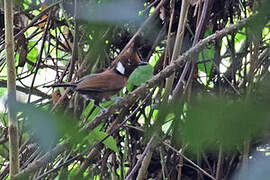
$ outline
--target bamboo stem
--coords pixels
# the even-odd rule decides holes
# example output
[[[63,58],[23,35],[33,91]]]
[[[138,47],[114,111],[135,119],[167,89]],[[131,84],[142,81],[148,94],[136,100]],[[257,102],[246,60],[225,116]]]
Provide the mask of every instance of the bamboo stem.
[[[13,179],[14,175],[18,173],[19,171],[19,162],[18,158],[19,154],[18,129],[18,122],[16,116],[16,112],[12,106],[13,106],[16,100],[16,74],[14,56],[14,43],[13,20],[13,9],[14,1],[12,0],[6,0],[4,1],[5,11],[5,47],[6,51],[7,67],[7,77],[8,99],[8,111],[9,127],[8,132],[9,130],[9,147],[10,169],[10,179]]]

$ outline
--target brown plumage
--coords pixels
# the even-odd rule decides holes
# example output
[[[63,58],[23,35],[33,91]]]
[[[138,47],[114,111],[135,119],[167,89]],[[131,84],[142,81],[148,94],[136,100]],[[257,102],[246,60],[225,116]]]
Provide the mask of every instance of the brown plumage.
[[[137,51],[131,46],[122,56],[118,58],[118,61],[113,64],[110,68],[100,73],[87,75],[83,77],[74,83],[64,83],[54,84],[46,87],[71,87],[75,91],[84,96],[85,98],[94,100],[95,105],[99,105],[103,98],[107,100],[116,93],[124,87],[130,75],[138,66],[142,65],[146,65],[148,63],[143,62],[138,55]]]

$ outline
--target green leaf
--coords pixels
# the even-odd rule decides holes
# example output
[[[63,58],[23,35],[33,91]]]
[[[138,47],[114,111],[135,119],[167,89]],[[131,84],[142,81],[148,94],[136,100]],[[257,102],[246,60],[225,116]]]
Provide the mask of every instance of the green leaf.
[[[205,62],[207,63],[202,63],[198,64],[198,69],[203,72],[207,74],[209,77],[209,74],[211,70],[213,63],[211,62]]]
[[[27,57],[30,61],[35,63],[37,60],[39,54],[38,49],[39,48],[34,47],[27,55]],[[35,43],[36,42],[33,41],[29,42],[28,47],[28,49],[31,49],[32,47]]]
[[[242,41],[245,39],[246,39],[246,28],[243,28],[237,32],[235,36],[235,38],[236,42],[240,43]]]
[[[207,60],[215,58],[214,57],[214,47],[215,46],[211,45],[207,48],[205,48],[201,53],[200,51],[199,57],[199,61]],[[198,69],[203,72],[207,74],[209,76],[211,68],[213,64],[211,61],[210,62],[202,63],[198,64]]]
[[[268,111],[262,103],[254,103],[254,100],[249,100],[235,101],[231,98],[206,96],[194,100],[187,111],[187,118],[184,124],[183,123],[179,124],[180,129],[180,133],[177,138],[179,143],[189,144],[194,152],[213,149],[217,147],[216,144],[218,142],[222,144],[224,148],[228,150],[233,149],[237,145],[241,145],[245,139],[250,139],[261,136],[266,127],[267,121]]]
[[[15,55],[15,65],[16,67],[19,63],[19,58],[20,56],[17,52]]]
[[[157,46],[155,49],[155,51],[149,61],[149,64],[154,67],[155,67],[155,66],[157,62],[160,58],[162,54],[161,52],[162,48],[161,50],[160,46]]]
[[[7,88],[0,88],[0,99],[2,97],[7,90]]]
[[[127,85],[128,91],[130,87],[135,86],[140,86],[142,82],[143,83],[146,82],[148,80],[152,77],[154,68],[150,65],[146,65],[144,66],[140,66],[137,68],[135,70],[130,76],[128,80]]]
[[[203,49],[204,50],[199,53],[199,61],[207,60],[212,59],[214,58],[215,48],[214,50],[214,45],[212,44],[211,43],[208,47]],[[207,63],[200,64],[198,65],[198,69],[203,72],[205,72],[208,76],[209,74],[213,63],[211,62],[205,62]],[[205,32],[204,37],[206,37],[212,34],[212,27],[210,28]]]
[[[158,115],[153,124],[147,130],[145,135],[147,140],[154,132],[159,131],[161,126],[163,131],[170,132],[168,128],[164,128],[166,124],[166,120],[170,120],[172,129],[172,142],[178,145],[187,145],[187,148],[186,152],[195,154],[199,152],[218,150],[220,143],[225,151],[232,151],[237,145],[242,146],[244,141],[248,139],[250,140],[262,138],[268,130],[269,126],[270,85],[270,77],[266,76],[264,81],[258,84],[257,83],[258,90],[248,97],[237,98],[233,97],[209,96],[205,96],[199,95],[192,98],[189,103],[184,105],[179,101],[169,104],[165,103],[160,105]]]
[[[106,132],[100,131],[96,128],[97,129],[95,129],[89,134],[88,139],[89,140],[92,142],[98,142],[104,139],[108,134]],[[104,142],[103,140],[103,144],[112,150],[117,153],[119,153],[119,150],[118,149],[116,140],[111,136],[109,136]]]
[[[96,108],[94,107],[94,103],[95,102],[91,101],[84,110],[81,115],[81,119],[82,119],[86,118],[92,109],[92,108]]]

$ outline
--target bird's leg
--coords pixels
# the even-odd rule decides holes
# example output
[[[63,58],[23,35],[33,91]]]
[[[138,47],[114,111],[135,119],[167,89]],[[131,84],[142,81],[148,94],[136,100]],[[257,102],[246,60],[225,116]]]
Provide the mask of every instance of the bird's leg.
[[[122,97],[120,96],[116,96],[118,97],[113,97],[110,99],[116,102],[114,103],[116,103],[122,99]]]
[[[94,103],[95,106],[101,109],[99,110],[102,112],[103,112],[107,110],[107,108],[105,108],[99,104],[99,101],[95,100]]]

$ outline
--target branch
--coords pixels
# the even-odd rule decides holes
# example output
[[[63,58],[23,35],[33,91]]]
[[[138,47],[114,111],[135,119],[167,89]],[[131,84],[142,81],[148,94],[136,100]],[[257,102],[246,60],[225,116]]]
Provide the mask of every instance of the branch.
[[[148,17],[137,31],[129,41],[117,57],[112,63],[111,67],[116,64],[119,60],[118,57],[122,57],[121,56],[130,46],[139,35],[149,22],[150,23],[153,18],[157,16],[160,10],[160,9],[166,1],[167,0],[161,0],[157,6],[154,11],[151,15],[151,16]]]
[[[43,166],[45,167],[48,163],[54,160],[55,160],[56,157],[67,148],[69,144],[66,142],[62,142],[62,143],[57,145],[52,151],[48,152],[43,156],[37,160],[31,163],[27,168],[23,170],[14,177],[14,180],[18,180],[23,179],[29,176],[30,174],[38,169]]]
[[[75,66],[75,62],[78,61],[78,40],[79,32],[78,15],[78,7],[77,9],[78,4],[77,1],[74,1],[74,35],[73,33],[74,40],[72,48],[72,56],[69,68],[69,72],[67,80],[67,82],[70,82],[72,80],[72,76],[74,73]],[[67,44],[69,44],[68,42]]]
[[[172,63],[156,75],[129,94],[115,104],[111,106],[105,111],[97,116],[85,126],[84,126],[83,130],[90,131],[97,127],[100,123],[104,123],[112,114],[131,103],[136,101],[137,98],[144,98],[144,97],[146,93],[149,88],[153,88],[157,84],[164,79],[181,68],[186,63],[184,62],[192,61],[192,59],[191,59],[193,55],[199,52],[210,43],[216,39],[219,39],[228,34],[242,27],[247,23],[247,19],[244,19],[238,23],[224,29],[215,33],[200,41],[194,46],[191,48],[185,53],[177,58],[177,60]]]
[[[147,154],[149,155],[148,152],[149,152],[151,147],[153,146],[154,140],[155,137],[151,137],[151,138],[148,143],[144,151],[134,167],[133,168],[132,170],[125,179],[126,180],[127,180],[131,179],[138,169],[143,161]]]
[[[42,42],[39,54],[36,65],[34,75],[32,80],[31,85],[29,89],[28,103],[30,103],[32,93],[32,89],[33,89],[36,77],[37,74],[40,67],[40,65],[42,61],[42,56],[45,45],[46,39],[47,39],[47,35],[49,31],[49,26],[50,26],[49,24],[51,20],[51,11],[50,11],[48,16],[46,24],[46,28],[43,34],[42,38]]]
[[[14,38],[13,19],[14,19],[13,15],[13,11],[14,1],[4,0],[5,12],[5,47],[6,51],[7,69],[7,76],[8,82],[7,80],[8,96],[8,114],[9,126],[8,130],[9,134],[9,148],[10,170],[10,179],[13,179],[14,175],[18,173],[19,171],[19,150],[18,127],[18,123],[16,111],[12,108],[12,104],[16,101],[16,72],[15,68],[14,49]]]
[[[177,58],[180,54],[182,48],[182,44],[184,36],[186,24],[188,11],[189,11],[190,4],[189,0],[182,0],[179,19],[177,32],[175,41],[172,55],[170,64],[171,63],[173,63]],[[171,73],[173,74],[168,78],[166,80],[164,98],[166,102],[172,90],[174,80],[175,78],[175,73]],[[166,59],[167,57],[165,56],[164,58]],[[169,42],[167,45],[168,46]]]
[[[27,29],[34,25],[37,21],[41,19],[42,16],[48,12],[48,11],[62,2],[62,0],[61,0],[57,2],[52,4],[45,9],[37,16],[24,28],[18,33],[14,36],[14,39],[17,40],[21,35],[22,34],[27,31]]]
[[[208,173],[203,169],[191,160],[184,155],[183,155],[181,151],[179,151],[173,147],[169,144],[165,142],[162,142],[162,143],[171,149],[188,162],[193,166],[195,167],[204,174],[213,180],[216,180],[213,176]]]
[[[99,125],[101,123],[107,121],[108,117],[109,117],[114,113],[124,107],[128,106],[132,103],[138,98],[143,98],[145,95],[148,89],[153,87],[160,82],[184,65],[185,61],[190,61],[190,57],[195,53],[199,52],[211,42],[218,38],[221,38],[226,35],[242,27],[247,23],[247,18],[238,23],[224,29],[213,34],[202,40],[196,45],[189,50],[181,56],[178,57],[177,60],[168,66],[159,73],[146,82],[129,94],[115,104],[110,106],[107,110],[102,113],[98,115],[89,123],[80,130],[89,132]],[[56,158],[58,154],[62,153],[68,146],[68,139],[60,144],[56,147],[52,151],[47,153],[39,159],[37,164],[34,162],[27,168],[15,176],[17,177],[23,177],[23,175],[33,172],[52,160],[52,159]]]
[[[50,96],[43,92],[35,88],[35,89],[32,90],[32,94],[37,96],[41,96],[39,97],[50,99]],[[16,85],[16,90],[22,92],[26,94],[30,91],[29,90],[26,86],[26,88],[18,85]],[[7,81],[3,80],[0,80],[0,87],[7,87]]]

